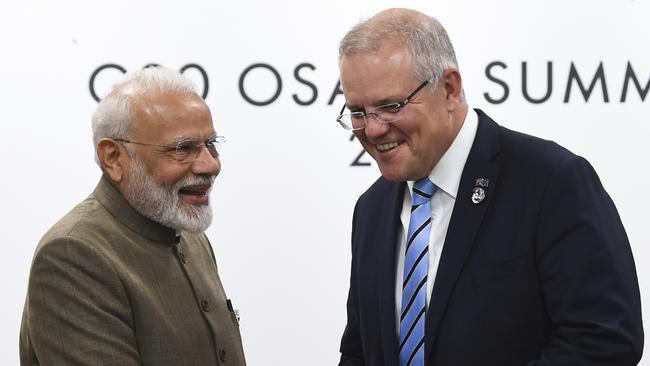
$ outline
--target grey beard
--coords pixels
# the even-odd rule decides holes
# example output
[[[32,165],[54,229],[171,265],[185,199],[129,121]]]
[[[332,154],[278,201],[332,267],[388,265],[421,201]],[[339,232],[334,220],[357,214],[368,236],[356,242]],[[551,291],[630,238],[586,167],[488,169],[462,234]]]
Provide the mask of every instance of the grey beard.
[[[212,184],[214,177],[210,177],[189,175],[181,179],[172,186],[156,182],[141,160],[133,154],[131,168],[126,172],[130,183],[124,190],[124,195],[126,199],[138,212],[154,221],[178,231],[182,230],[200,234],[208,228],[212,220],[212,212],[210,204],[199,206],[182,203],[177,193],[181,188],[191,185]]]

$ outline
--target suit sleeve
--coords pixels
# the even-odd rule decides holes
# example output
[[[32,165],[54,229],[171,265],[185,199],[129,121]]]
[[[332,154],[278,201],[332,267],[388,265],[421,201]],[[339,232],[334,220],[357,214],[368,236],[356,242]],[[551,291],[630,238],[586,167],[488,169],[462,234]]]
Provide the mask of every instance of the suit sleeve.
[[[355,276],[356,272],[355,234],[356,228],[356,221],[357,211],[359,203],[357,202],[354,212],[352,227],[352,253],[350,283],[349,292],[347,302],[347,323],[342,337],[340,349],[341,355],[339,366],[362,366],[365,364],[364,359],[359,324],[359,317],[357,303],[357,289]]]
[[[38,364],[43,366],[74,365],[110,365],[131,366],[140,365],[141,361],[138,353],[129,301],[120,279],[114,269],[102,255],[86,243],[67,237],[57,239],[42,246],[33,259],[23,323],[26,330],[20,343],[30,342],[35,354],[24,354],[25,347],[21,347],[21,364]]]
[[[582,157],[572,157],[562,163],[555,176],[551,178],[545,192],[540,217],[536,251],[538,269],[547,309],[552,325],[552,333],[549,341],[542,351],[539,359],[529,362],[527,366],[543,366],[614,365],[621,366],[636,365],[641,357],[643,345],[643,335],[639,289],[631,248],[614,204],[603,188],[593,168]]]

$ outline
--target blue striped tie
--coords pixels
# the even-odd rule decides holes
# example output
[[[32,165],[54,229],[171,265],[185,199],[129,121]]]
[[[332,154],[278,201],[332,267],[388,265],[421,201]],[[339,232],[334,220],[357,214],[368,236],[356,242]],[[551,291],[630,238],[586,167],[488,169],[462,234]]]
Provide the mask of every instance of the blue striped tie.
[[[428,247],[431,225],[431,198],[437,187],[427,178],[415,182],[413,189],[411,215],[407,236],[403,280],[401,314],[399,334],[399,356],[400,366],[424,366],[424,340],[427,280],[428,270]]]

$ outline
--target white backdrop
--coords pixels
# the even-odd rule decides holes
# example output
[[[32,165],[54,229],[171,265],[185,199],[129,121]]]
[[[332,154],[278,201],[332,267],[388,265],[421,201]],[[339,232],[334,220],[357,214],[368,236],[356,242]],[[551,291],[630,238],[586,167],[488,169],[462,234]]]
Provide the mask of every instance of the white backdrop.
[[[650,310],[647,286],[650,281],[647,217],[649,174],[643,156],[650,156],[649,132],[650,92],[643,96],[645,85],[650,89],[649,0],[520,1],[516,0],[400,1],[222,1],[198,0],[174,1],[25,1],[0,4],[0,135],[2,139],[2,164],[0,226],[5,257],[0,269],[0,324],[0,365],[18,365],[18,333],[31,257],[40,236],[62,215],[91,192],[100,174],[93,158],[89,118],[96,105],[89,91],[89,78],[101,65],[114,63],[131,72],[153,62],[177,69],[192,63],[202,66],[210,80],[207,101],[212,109],[217,131],[228,138],[221,172],[214,190],[215,222],[207,232],[214,245],[224,286],[242,315],[241,329],[249,365],[334,365],[338,359],[338,343],[344,324],[350,254],[349,241],[352,209],[357,196],[379,175],[376,166],[350,166],[362,150],[333,120],[344,100],[341,94],[329,103],[337,84],[337,42],[352,25],[386,7],[408,6],[438,17],[448,29],[456,48],[468,100],[505,126],[553,140],[587,158],[594,165],[619,210],[635,254],[645,314]],[[277,99],[263,107],[246,102],[239,88],[239,78],[248,66],[264,62],[279,73],[283,87]],[[269,68],[255,68],[246,75],[242,84],[248,97],[259,102],[271,99],[278,85]],[[574,80],[566,101],[567,86],[572,65],[587,89],[602,62],[602,76],[587,101]],[[105,69],[96,76],[94,88],[100,98],[122,73],[115,69]],[[552,89],[547,101],[537,104],[527,101],[522,92],[522,64],[527,66],[528,95],[539,100],[547,93],[547,64],[552,66]],[[639,81],[641,92],[630,81],[625,101],[621,101],[628,62]],[[187,71],[203,91],[203,80],[195,68]],[[319,92],[312,104],[300,105],[293,99],[309,103],[315,88]],[[295,67],[305,63],[298,76],[303,82],[294,77]],[[365,154],[357,160],[361,164],[371,161]]]

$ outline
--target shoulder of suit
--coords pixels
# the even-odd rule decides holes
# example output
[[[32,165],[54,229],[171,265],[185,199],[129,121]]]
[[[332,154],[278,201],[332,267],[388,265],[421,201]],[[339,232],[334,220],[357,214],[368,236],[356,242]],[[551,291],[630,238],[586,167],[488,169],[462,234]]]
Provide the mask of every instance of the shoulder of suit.
[[[51,237],[66,236],[81,229],[93,226],[94,222],[99,221],[103,219],[103,213],[107,213],[101,204],[91,196],[74,207],[53,225],[44,236],[43,240]]]
[[[567,149],[552,141],[513,130],[504,127],[495,122],[491,117],[478,108],[476,111],[479,117],[479,131],[476,138],[483,138],[492,139],[498,136],[498,144],[502,159],[509,159],[526,164],[544,166],[556,164],[561,161],[566,161],[574,158],[577,156]]]
[[[525,168],[531,168],[537,170],[553,170],[564,162],[574,159],[578,156],[566,148],[551,140],[548,140],[499,126],[501,133],[501,152],[505,161]]]
[[[104,207],[92,195],[73,208],[53,225],[43,236],[38,245],[37,251],[42,247],[48,245],[61,239],[70,238],[79,241],[86,241],[85,238],[90,237],[107,237],[106,233],[112,230],[110,221],[116,221]]]

